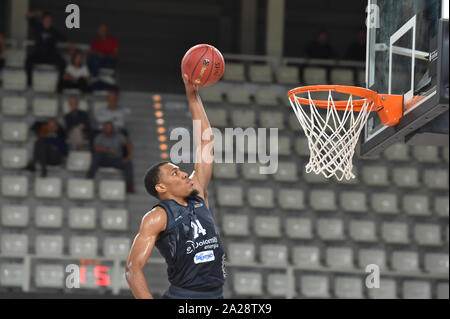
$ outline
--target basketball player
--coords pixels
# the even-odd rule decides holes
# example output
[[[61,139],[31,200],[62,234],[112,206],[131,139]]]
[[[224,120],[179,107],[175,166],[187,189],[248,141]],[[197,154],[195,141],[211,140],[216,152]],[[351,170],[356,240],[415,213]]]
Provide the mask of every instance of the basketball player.
[[[213,165],[213,149],[206,146],[212,145],[213,138],[195,141],[197,148],[201,150],[197,154],[196,162],[193,173],[189,176],[184,172],[180,171],[179,167],[169,162],[162,162],[155,165],[146,172],[144,179],[146,190],[161,201],[143,217],[139,231],[133,243],[126,265],[126,279],[133,293],[136,298],[153,298],[148,288],[142,271],[155,245],[168,264],[168,277],[170,286],[162,298],[190,299],[223,298],[222,287],[225,279],[224,264],[224,253],[218,232],[208,205],[207,187],[211,177]],[[201,137],[205,131],[211,128],[198,93],[198,87],[190,83],[186,74],[183,76],[192,119],[201,121]]]

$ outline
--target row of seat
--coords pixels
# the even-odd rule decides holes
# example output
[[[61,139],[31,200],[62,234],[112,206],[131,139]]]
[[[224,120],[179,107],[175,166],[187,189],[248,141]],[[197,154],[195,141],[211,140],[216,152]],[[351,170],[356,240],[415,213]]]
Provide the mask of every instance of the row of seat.
[[[32,73],[33,85],[33,91],[38,92],[55,92],[57,87],[58,81],[58,72],[53,68],[45,66],[41,68],[34,68]],[[8,68],[3,69],[3,89],[9,91],[23,91],[27,89],[27,84],[26,73],[24,69],[20,68]]]
[[[6,228],[29,228],[31,224],[30,220],[34,218],[34,224],[37,228],[46,229],[62,229],[64,220],[67,219],[67,225],[72,229],[76,229],[93,230],[97,229],[97,212],[95,208],[89,207],[69,207],[66,218],[62,207],[58,206],[36,206],[30,214],[31,206],[21,205],[3,205],[1,209],[1,225]],[[124,231],[128,230],[128,210],[119,208],[103,208],[99,217],[99,223],[104,230]]]
[[[284,188],[280,189],[276,195],[272,188],[262,187],[251,187],[244,192],[244,187],[237,185],[218,185],[216,188],[216,202],[219,207],[242,207],[248,203],[248,207],[267,209],[280,208],[284,210],[307,210],[306,199],[308,199],[308,206],[315,211],[336,211],[340,209],[345,212],[364,213],[371,211],[381,214],[396,214],[403,212],[412,216],[426,216],[431,215],[433,211],[439,216],[448,218],[449,214],[448,196],[443,195],[434,197],[433,207],[431,210],[431,198],[427,195],[421,195],[405,194],[402,198],[402,204],[400,208],[398,201],[400,195],[390,192],[384,192],[370,193],[370,208],[368,205],[367,193],[360,191],[340,191],[338,195],[334,190],[324,190],[314,189],[306,191],[302,189]],[[244,197],[247,199],[244,203]]]
[[[390,299],[402,298],[407,299],[428,299],[432,298],[449,299],[449,287],[448,282],[439,282],[433,287],[430,282],[422,280],[405,280],[400,284],[394,279],[380,279],[380,288],[367,289],[364,285],[364,279],[359,276],[349,276],[343,275],[335,276],[332,280],[328,275],[314,274],[304,274],[297,276],[295,282],[289,282],[286,274],[268,274],[265,281],[261,272],[249,271],[235,271],[231,274],[232,278],[233,292],[239,296],[261,296],[265,295],[265,291],[272,297],[283,297],[287,296],[289,284],[293,285],[295,290],[304,298],[344,298],[357,299],[361,298]]]
[[[49,177],[43,178],[37,177],[34,181],[34,197],[44,199],[60,199],[63,195],[63,182],[61,178],[57,177]],[[93,200],[96,196],[94,180],[78,178],[69,178],[66,182],[66,188],[67,198],[74,200]],[[16,198],[24,198],[29,196],[29,180],[27,176],[10,176],[3,175],[1,178],[1,195],[5,197]],[[98,184],[98,198],[103,201],[126,201],[125,181],[121,180],[101,180]]]

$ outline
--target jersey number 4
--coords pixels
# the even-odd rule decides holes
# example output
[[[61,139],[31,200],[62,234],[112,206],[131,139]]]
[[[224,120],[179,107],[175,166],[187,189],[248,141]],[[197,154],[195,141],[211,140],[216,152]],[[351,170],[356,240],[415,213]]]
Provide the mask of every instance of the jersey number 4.
[[[206,230],[203,228],[198,219],[196,219],[195,222],[191,221],[191,227],[193,228],[194,232],[194,239],[198,238],[199,237],[199,233],[204,236],[205,234],[206,236]]]

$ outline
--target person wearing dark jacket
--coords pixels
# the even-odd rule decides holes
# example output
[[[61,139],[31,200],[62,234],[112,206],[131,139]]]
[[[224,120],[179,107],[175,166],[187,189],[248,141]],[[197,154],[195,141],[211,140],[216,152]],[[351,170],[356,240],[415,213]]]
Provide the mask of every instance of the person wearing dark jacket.
[[[92,143],[92,134],[90,122],[88,113],[84,111],[78,109],[78,101],[74,96],[69,99],[70,112],[65,115],[65,126],[68,133],[68,142],[72,150],[78,150],[82,148],[85,139],[89,140],[90,146]]]

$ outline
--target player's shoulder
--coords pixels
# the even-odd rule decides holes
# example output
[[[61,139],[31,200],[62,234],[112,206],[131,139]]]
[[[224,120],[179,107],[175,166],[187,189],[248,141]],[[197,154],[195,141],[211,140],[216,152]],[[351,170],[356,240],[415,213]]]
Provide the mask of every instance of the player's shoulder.
[[[149,211],[143,216],[141,224],[143,228],[153,228],[153,227],[165,229],[167,221],[167,216],[165,211],[162,207],[158,206],[155,207]]]

